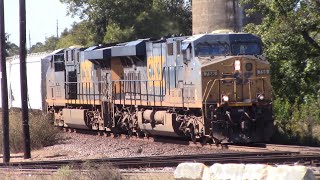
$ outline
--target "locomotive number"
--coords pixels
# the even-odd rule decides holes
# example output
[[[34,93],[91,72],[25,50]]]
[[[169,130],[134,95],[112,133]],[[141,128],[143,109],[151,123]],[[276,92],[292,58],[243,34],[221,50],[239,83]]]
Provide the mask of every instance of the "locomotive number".
[[[203,74],[204,77],[213,77],[218,76],[218,72],[216,71],[204,71]]]
[[[270,74],[270,70],[266,69],[261,69],[259,70],[259,68],[257,71],[257,75],[266,75]]]

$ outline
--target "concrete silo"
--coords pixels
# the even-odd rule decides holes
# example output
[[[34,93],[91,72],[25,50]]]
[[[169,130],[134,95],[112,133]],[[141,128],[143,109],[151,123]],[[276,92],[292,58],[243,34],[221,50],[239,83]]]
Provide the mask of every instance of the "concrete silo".
[[[211,33],[212,31],[219,30],[229,30],[237,32],[242,31],[243,26],[248,23],[251,22],[255,23],[259,23],[260,18],[246,18],[244,8],[239,4],[240,0],[192,0],[192,16],[193,30],[193,34],[207,33]]]

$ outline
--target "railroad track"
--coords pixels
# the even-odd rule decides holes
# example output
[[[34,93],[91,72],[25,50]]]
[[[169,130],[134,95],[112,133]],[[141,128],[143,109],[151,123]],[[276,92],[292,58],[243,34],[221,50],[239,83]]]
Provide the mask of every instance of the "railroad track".
[[[298,164],[314,166],[320,166],[320,156],[316,155],[303,155],[298,153],[290,152],[260,152],[256,153],[247,152],[243,153],[218,153],[212,154],[190,155],[168,156],[137,157],[129,158],[106,158],[102,159],[80,160],[45,161],[21,162],[17,162],[6,164],[1,163],[0,168],[11,168],[34,169],[58,169],[63,166],[70,166],[74,168],[81,168],[84,163],[89,163],[93,165],[98,165],[109,164],[122,169],[133,168],[143,168],[172,167],[176,167],[179,163],[186,162],[198,162],[203,163],[207,165],[211,165],[215,163],[253,163],[276,164]]]
[[[204,144],[199,142],[195,143],[191,141],[171,138],[165,137],[167,138],[161,137],[144,137],[140,138],[135,136],[129,137],[125,135],[119,134],[116,135],[112,133],[108,132],[101,132],[86,130],[79,130],[68,128],[60,128],[64,130],[64,132],[77,133],[78,133],[94,135],[97,135],[109,137],[113,137],[125,139],[129,138],[133,140],[142,141],[153,142],[157,142],[177,144],[196,147],[203,147],[215,149],[226,149],[235,151],[256,152],[282,151],[285,151],[298,152],[302,154],[319,154],[320,156],[320,147],[299,146],[291,145],[268,144],[260,143],[261,144],[244,145],[240,145],[228,144],[218,145],[210,143],[206,143]]]
[[[304,146],[288,145],[272,144],[266,144],[266,149],[270,150],[271,151],[282,151],[286,149],[286,151],[290,150],[291,151],[299,152],[305,154],[320,154],[320,147],[314,147]]]

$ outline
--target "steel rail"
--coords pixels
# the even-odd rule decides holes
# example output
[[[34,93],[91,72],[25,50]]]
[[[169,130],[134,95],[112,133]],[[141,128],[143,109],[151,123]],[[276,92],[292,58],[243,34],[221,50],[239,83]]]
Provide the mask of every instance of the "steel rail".
[[[90,163],[93,165],[100,165],[107,164],[112,165],[119,168],[125,168],[158,167],[174,167],[183,162],[198,162],[203,163],[207,165],[211,165],[215,163],[255,163],[278,164],[288,164],[301,163],[316,166],[320,165],[320,156],[312,155],[302,155],[298,153],[286,152],[275,152],[269,153],[265,152],[261,153],[226,153],[216,154],[192,155],[170,156],[159,156],[145,157],[123,158],[108,158],[100,159],[78,160],[47,161],[22,162],[18,162],[7,164],[0,163],[0,168],[12,168],[35,169],[57,169],[63,166],[70,166],[74,168],[81,168],[84,163]]]

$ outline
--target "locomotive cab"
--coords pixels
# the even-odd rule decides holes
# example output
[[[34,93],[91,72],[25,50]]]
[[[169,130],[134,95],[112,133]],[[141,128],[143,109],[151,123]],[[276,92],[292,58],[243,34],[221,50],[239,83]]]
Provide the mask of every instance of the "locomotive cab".
[[[198,82],[201,86],[198,86],[202,104],[202,115],[204,119],[205,133],[220,142],[224,140],[231,142],[248,142],[265,141],[269,139],[272,133],[272,127],[273,125],[271,107],[270,65],[262,56],[262,44],[260,38],[250,34],[208,34],[201,35],[191,38],[186,42],[189,47],[195,47],[191,50],[193,57],[188,64],[198,69],[201,80]],[[187,53],[184,53],[187,60],[189,59]],[[262,132],[261,129],[267,129]]]

